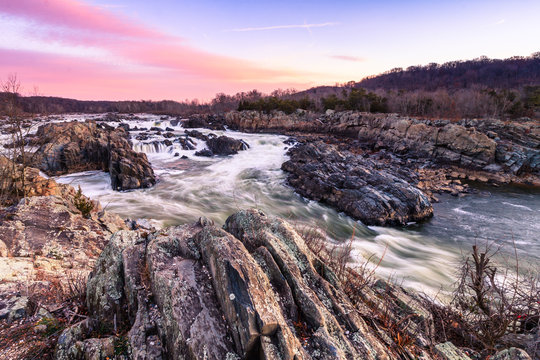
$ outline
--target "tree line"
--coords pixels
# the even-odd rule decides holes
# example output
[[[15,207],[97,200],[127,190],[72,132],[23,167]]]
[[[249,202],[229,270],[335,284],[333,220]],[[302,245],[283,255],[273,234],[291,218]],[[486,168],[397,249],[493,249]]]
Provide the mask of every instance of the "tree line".
[[[169,101],[83,101],[54,97],[32,96],[25,97],[15,94],[0,93],[0,115],[5,114],[7,101],[16,103],[24,112],[33,114],[118,112],[123,113],[151,113],[184,116],[195,114],[221,113],[233,110],[253,110],[267,112],[278,110],[289,114],[299,109],[320,112],[328,110],[352,110],[372,112],[390,112],[408,116],[455,118],[474,117],[497,117],[501,118],[540,117],[540,52],[527,57],[514,57],[502,60],[483,57],[471,60],[449,62],[441,65],[433,63],[425,66],[412,66],[406,69],[396,68],[379,75],[366,78],[359,82],[350,82],[333,86],[321,86],[302,91],[278,89],[267,95],[255,90],[228,95],[221,92],[208,102],[201,102],[197,100]]]

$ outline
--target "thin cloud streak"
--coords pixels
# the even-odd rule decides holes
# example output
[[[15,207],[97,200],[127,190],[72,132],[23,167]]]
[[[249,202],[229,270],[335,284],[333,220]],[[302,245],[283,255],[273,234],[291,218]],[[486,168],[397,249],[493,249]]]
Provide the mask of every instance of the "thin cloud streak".
[[[347,61],[356,62],[364,62],[365,60],[365,58],[353,56],[343,55],[331,55],[330,58]]]
[[[285,25],[281,25],[262,27],[256,27],[240,28],[224,30],[224,32],[240,32],[263,31],[273,30],[290,29],[307,29],[309,30],[313,28],[318,28],[341,25],[339,22],[324,22],[326,23],[310,24],[301,24]]]

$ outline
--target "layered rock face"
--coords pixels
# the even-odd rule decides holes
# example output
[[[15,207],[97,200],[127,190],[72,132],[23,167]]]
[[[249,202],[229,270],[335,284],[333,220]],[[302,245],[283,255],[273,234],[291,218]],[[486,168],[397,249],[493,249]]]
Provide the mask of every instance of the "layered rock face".
[[[37,295],[42,292],[46,292],[53,286],[66,287],[76,277],[84,278],[91,270],[95,261],[113,233],[127,228],[123,220],[117,216],[103,211],[99,204],[90,200],[79,194],[69,185],[57,184],[52,180],[39,177],[33,178],[27,177],[27,189],[39,189],[37,193],[26,191],[27,196],[16,205],[0,210],[0,320],[5,319],[9,322],[31,315],[42,310],[50,299]],[[84,213],[76,207],[81,199],[91,204],[91,209]]]
[[[93,122],[82,123],[78,122],[53,123],[40,126],[35,137],[39,142],[40,146],[33,156],[34,165],[49,175],[56,175],[89,170],[101,170],[109,172],[113,189],[118,190],[125,190],[150,187],[154,185],[156,181],[152,168],[145,154],[133,151],[127,134],[123,128],[115,129],[106,129]]]
[[[36,196],[61,195],[65,191],[65,187],[57,184],[54,180],[45,178],[41,176],[38,169],[29,167],[24,168],[24,175],[23,173],[23,165],[15,164],[4,156],[0,156],[0,206],[6,206],[16,204],[21,198],[25,196],[29,197]]]
[[[126,356],[135,359],[345,359],[394,359],[400,356],[394,339],[373,321],[380,295],[389,301],[384,310],[397,321],[408,324],[404,332],[416,333],[415,354],[426,359],[432,359],[427,349],[429,343],[423,334],[431,329],[429,314],[414,297],[399,289],[381,283],[372,289],[363,289],[364,303],[353,302],[343,290],[336,276],[308,247],[300,235],[284,220],[268,217],[260,211],[250,210],[233,214],[222,230],[202,220],[195,224],[169,228],[152,233],[121,231],[114,235],[98,260],[88,280],[88,305],[91,318],[63,331],[56,348],[56,359],[82,359],[97,347],[102,358],[114,356],[107,344],[115,342],[114,337],[91,338],[97,327],[126,329],[129,348]]]
[[[405,225],[409,222],[425,220],[433,215],[433,209],[427,196],[416,187],[410,184],[410,179],[414,177],[414,173],[406,168],[398,169],[386,164],[356,155],[346,151],[339,151],[336,147],[319,141],[301,144],[289,150],[290,160],[282,164],[282,169],[288,172],[287,182],[301,195],[320,202],[326,203],[368,225]]]
[[[433,164],[438,166],[451,165],[464,169],[482,171],[487,178],[494,174],[500,174],[504,176],[493,176],[493,181],[524,183],[540,185],[540,125],[538,121],[529,120],[506,122],[491,119],[481,120],[463,120],[459,122],[422,120],[399,116],[395,114],[376,114],[353,112],[329,112],[323,115],[300,113],[289,115],[281,113],[264,114],[253,111],[229,112],[222,120],[231,128],[246,131],[263,131],[331,134],[346,138],[358,139],[364,149],[385,149],[404,157],[423,160],[427,164]]]

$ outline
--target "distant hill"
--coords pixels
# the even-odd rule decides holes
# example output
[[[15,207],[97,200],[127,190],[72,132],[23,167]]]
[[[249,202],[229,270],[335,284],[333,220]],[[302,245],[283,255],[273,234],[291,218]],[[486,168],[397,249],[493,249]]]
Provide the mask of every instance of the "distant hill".
[[[536,85],[540,85],[540,51],[528,57],[517,56],[506,59],[490,59],[486,57],[465,61],[452,61],[440,65],[435,63],[424,66],[411,66],[406,69],[396,68],[379,75],[366,78],[356,84],[356,86],[368,89],[419,90],[433,91],[441,88],[448,89],[462,89],[477,86],[499,89],[517,88]]]
[[[419,65],[406,68],[395,68],[378,75],[369,76],[357,82],[353,81],[337,86],[320,86],[295,93],[293,98],[309,97],[313,96],[318,97],[338,94],[344,89],[353,87],[371,90],[397,90],[414,91],[418,90],[433,91],[440,89],[444,89],[449,91],[473,88],[514,89],[540,85],[540,51],[527,57],[517,56],[506,59],[491,59],[484,56],[473,60],[454,61],[441,64],[433,63],[423,66]]]
[[[17,107],[28,113],[39,114],[68,113],[72,112],[87,113],[117,112],[124,113],[151,113],[187,116],[196,113],[213,113],[239,109],[266,111],[278,110],[292,112],[299,108],[315,111],[336,110],[350,110],[374,112],[395,112],[403,115],[448,118],[481,117],[487,116],[505,118],[540,117],[540,51],[526,57],[517,56],[502,60],[483,57],[477,59],[444,63],[393,69],[381,74],[335,86],[320,86],[299,92],[278,89],[269,95],[262,94],[256,90],[229,95],[221,93],[208,103],[165,101],[84,101],[55,97],[32,96],[28,97],[17,96]],[[5,93],[0,93],[0,114],[5,113],[7,101],[10,97]]]
[[[35,96],[26,97],[17,96],[17,105],[23,112],[37,114],[42,114],[47,113],[51,114],[70,113],[103,113],[107,112],[172,114],[184,115],[204,110],[208,106],[191,103],[183,103],[169,100],[157,101],[85,101],[66,98],[55,97]],[[2,104],[9,98],[6,93],[0,93],[0,113],[2,108]]]

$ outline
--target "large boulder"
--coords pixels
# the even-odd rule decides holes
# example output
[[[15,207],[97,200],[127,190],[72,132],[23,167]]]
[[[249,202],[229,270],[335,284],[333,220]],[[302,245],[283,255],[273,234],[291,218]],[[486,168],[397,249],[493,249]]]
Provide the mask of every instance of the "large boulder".
[[[409,222],[425,220],[433,215],[433,209],[428,197],[420,190],[403,179],[399,173],[399,169],[386,168],[381,169],[381,165],[357,155],[345,151],[341,152],[334,146],[325,144],[321,142],[313,142],[305,144],[301,144],[289,150],[290,160],[282,164],[282,169],[289,173],[287,179],[289,184],[300,194],[308,198],[328,204],[369,225],[404,225]]]
[[[127,133],[123,128],[115,129],[105,128],[93,122],[71,122],[67,123],[52,123],[39,126],[36,136],[41,145],[36,151],[33,156],[35,166],[49,175],[57,175],[90,170],[101,170],[109,172],[113,189],[118,190],[125,190],[150,187],[154,185],[156,181],[152,168],[145,154],[133,151]]]
[[[206,142],[209,149],[215,155],[231,155],[236,154],[240,151],[248,149],[249,145],[244,141],[225,136],[221,136],[217,137],[209,138]]]

